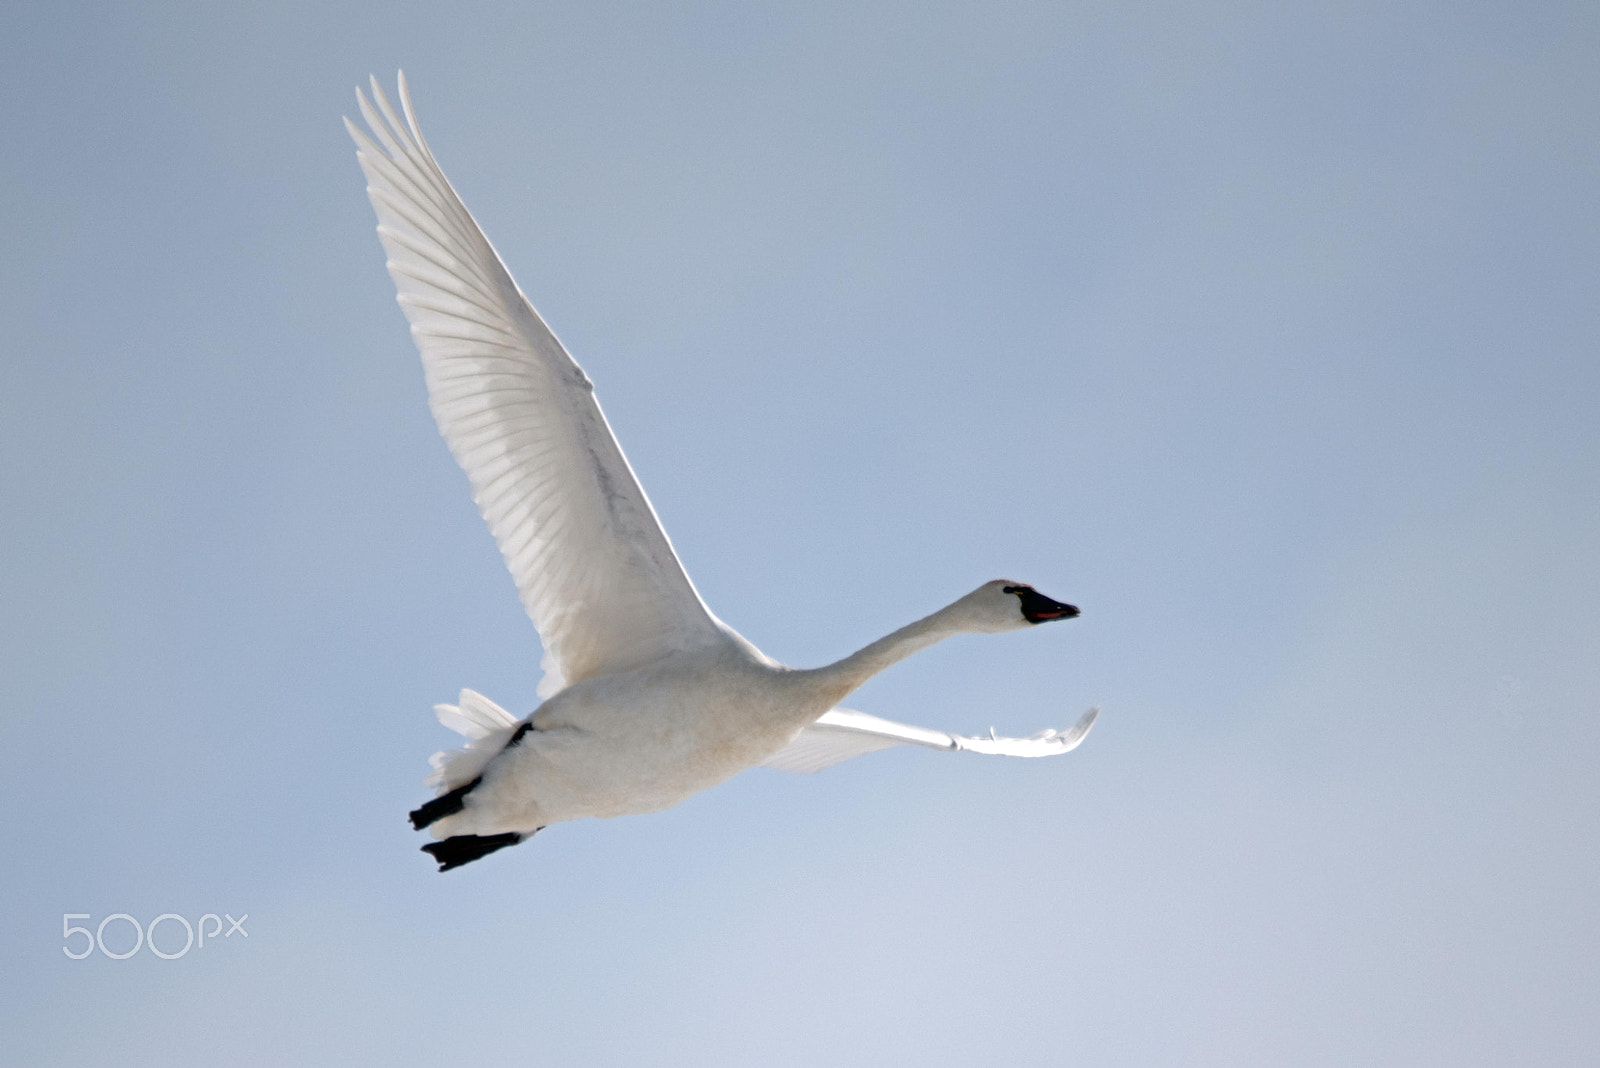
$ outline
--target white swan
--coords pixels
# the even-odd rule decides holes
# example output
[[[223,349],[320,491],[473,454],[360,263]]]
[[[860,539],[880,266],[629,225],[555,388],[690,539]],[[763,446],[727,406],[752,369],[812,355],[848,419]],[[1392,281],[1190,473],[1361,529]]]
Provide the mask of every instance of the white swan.
[[[371,134],[349,122],[392,277],[424,364],[433,413],[497,542],[546,650],[538,710],[521,722],[482,695],[463,690],[457,706],[436,706],[440,721],[469,738],[466,748],[434,755],[430,783],[439,794],[410,815],[437,840],[424,847],[445,871],[525,839],[551,822],[659,811],[756,764],[807,773],[859,754],[903,743],[1021,757],[1064,753],[1083,741],[1097,714],[1092,709],[1067,731],[1047,730],[1026,739],[958,736],[888,721],[835,706],[872,675],[953,633],[1010,631],[1079,613],[1024,584],[998,579],[830,666],[794,670],[766,656],[708,611],[685,573],[597,404],[590,381],[528,302],[440,170],[417,127],[403,73],[398,83],[403,123],[373,79],[371,103],[358,88],[357,102]]]

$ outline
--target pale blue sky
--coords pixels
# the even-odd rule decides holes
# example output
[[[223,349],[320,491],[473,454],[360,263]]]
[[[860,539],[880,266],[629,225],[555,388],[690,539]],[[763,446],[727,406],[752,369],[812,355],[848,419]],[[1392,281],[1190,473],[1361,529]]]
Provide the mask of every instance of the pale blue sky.
[[[1591,4],[175,4],[9,6],[0,16],[5,391],[0,391],[1,766],[1,1061],[22,1064],[1096,1064],[1591,1064],[1600,1052],[1600,432],[1600,11]],[[529,294],[587,369],[686,566],[714,611],[770,654],[797,665],[824,663],[1000,574],[1083,606],[1083,618],[1027,634],[946,642],[869,684],[855,707],[939,727],[1027,732],[1105,708],[1086,746],[1059,760],[1007,761],[890,751],[803,778],[756,770],[659,816],[565,825],[459,872],[438,876],[403,820],[444,732],[428,709],[470,685],[522,714],[536,701],[537,641],[430,417],[341,116],[369,71],[388,83],[404,66],[433,149]],[[63,957],[60,915],[250,913],[249,933],[173,960]]]

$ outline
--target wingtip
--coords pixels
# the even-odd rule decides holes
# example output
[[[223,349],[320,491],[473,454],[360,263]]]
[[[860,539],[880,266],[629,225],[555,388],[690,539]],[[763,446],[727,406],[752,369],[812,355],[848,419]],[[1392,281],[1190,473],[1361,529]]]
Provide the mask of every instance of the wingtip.
[[[1066,747],[1066,751],[1076,748],[1085,741],[1097,720],[1101,710],[1099,706],[1095,706],[1087,710],[1065,734],[1071,741]]]

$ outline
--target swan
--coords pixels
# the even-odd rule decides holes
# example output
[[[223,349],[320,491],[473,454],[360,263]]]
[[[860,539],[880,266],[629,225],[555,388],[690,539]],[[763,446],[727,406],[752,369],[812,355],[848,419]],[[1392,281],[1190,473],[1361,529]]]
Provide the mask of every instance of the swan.
[[[809,773],[853,756],[900,744],[1030,758],[1067,752],[1083,741],[1099,711],[1091,708],[1074,726],[1021,738],[963,736],[884,720],[838,705],[871,676],[952,634],[1015,631],[1080,613],[1018,581],[997,579],[827,667],[795,670],[766,655],[710,612],[690,581],[598,405],[592,383],[527,300],[435,161],[420,131],[403,72],[397,82],[403,122],[373,77],[370,95],[355,91],[366,131],[347,119],[397,294],[424,365],[431,409],[505,560],[544,647],[538,709],[522,720],[471,689],[434,709],[441,723],[467,738],[464,747],[435,754],[427,783],[437,795],[410,813],[411,824],[434,839],[423,848],[444,872],[526,839],[553,822],[659,811],[755,765]]]

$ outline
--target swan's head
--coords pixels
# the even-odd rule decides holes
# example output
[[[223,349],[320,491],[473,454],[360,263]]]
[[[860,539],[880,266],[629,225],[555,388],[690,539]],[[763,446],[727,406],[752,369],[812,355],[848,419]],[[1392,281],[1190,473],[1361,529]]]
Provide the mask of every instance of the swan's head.
[[[1056,601],[1040,593],[1032,585],[999,578],[985,584],[960,601],[972,630],[991,632],[1021,629],[1051,620],[1072,618],[1081,614],[1075,606]]]

